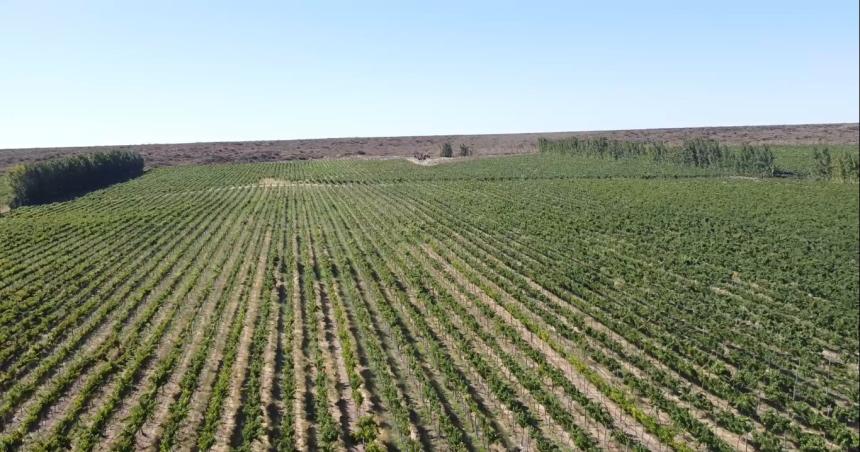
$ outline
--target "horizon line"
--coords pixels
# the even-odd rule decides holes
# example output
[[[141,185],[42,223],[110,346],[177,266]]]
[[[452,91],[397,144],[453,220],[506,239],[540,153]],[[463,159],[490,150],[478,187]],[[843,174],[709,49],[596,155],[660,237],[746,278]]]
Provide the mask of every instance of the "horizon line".
[[[765,128],[811,126],[860,126],[860,121],[853,122],[812,122],[769,124],[712,125],[627,128],[578,130],[565,130],[524,132],[520,131],[495,133],[491,132],[473,133],[444,133],[422,134],[387,135],[324,136],[293,138],[264,138],[254,139],[195,141],[161,141],[113,144],[68,145],[52,146],[2,147],[0,151],[63,149],[138,146],[186,145],[203,144],[234,143],[279,142],[337,140],[360,139],[392,139],[422,137],[456,137],[479,136],[516,135],[565,134],[580,133],[605,133],[631,131],[657,131],[694,129]]]

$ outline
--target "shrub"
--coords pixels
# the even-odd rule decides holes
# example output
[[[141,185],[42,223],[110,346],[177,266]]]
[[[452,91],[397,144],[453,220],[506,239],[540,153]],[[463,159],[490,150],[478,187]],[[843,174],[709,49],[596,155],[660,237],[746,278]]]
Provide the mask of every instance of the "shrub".
[[[441,157],[452,157],[453,155],[453,149],[450,143],[446,142],[442,145],[441,150],[441,154],[440,152]]]
[[[845,153],[837,156],[835,163],[838,178],[844,182],[857,182],[860,178],[860,158],[858,155]]]
[[[472,151],[470,147],[468,145],[464,144],[460,144],[459,149],[459,156],[470,156],[472,155]]]
[[[12,168],[9,173],[9,182],[13,195],[11,204],[13,207],[25,205],[40,204],[65,199],[69,197],[139,176],[143,172],[144,160],[140,154],[127,151],[111,151],[73,156],[17,166]]]
[[[813,155],[814,162],[813,175],[819,179],[846,182],[857,182],[860,178],[860,156],[852,153],[846,153],[838,154],[834,157],[827,148],[820,150],[816,148]]]
[[[352,433],[353,439],[356,442],[367,445],[375,441],[379,434],[378,427],[372,415],[365,415],[358,419],[357,425],[357,429]]]
[[[820,151],[816,148],[814,151],[815,167],[815,175],[820,178],[829,180],[832,176],[832,160],[830,152],[827,147]]]

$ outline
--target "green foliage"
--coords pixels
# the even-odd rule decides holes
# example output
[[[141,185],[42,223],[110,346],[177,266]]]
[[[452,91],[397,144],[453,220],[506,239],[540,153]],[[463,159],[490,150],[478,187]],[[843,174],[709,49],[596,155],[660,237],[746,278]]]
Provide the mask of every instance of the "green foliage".
[[[828,147],[821,150],[816,148],[813,153],[814,165],[814,173],[816,177],[825,180],[830,180],[842,182],[857,182],[860,178],[860,158],[857,153],[848,152],[838,153],[834,159]]]
[[[833,174],[832,158],[828,147],[821,150],[815,149],[814,153],[815,167],[815,175],[819,178],[827,180],[831,179]]]
[[[676,157],[682,164],[699,167],[713,167],[727,170],[739,174],[745,174],[768,177],[773,176],[776,171],[774,164],[775,158],[773,153],[768,146],[759,146],[743,145],[738,149],[734,149],[721,145],[717,141],[708,139],[693,139],[685,142]]]
[[[661,142],[611,140],[604,137],[596,138],[585,138],[571,137],[558,140],[539,139],[539,148],[540,152],[584,155],[605,158],[612,158],[617,160],[647,157],[657,162],[671,161],[682,165],[700,168],[713,168],[731,173],[769,177],[774,175],[776,171],[774,154],[768,146],[743,145],[738,150],[727,147],[714,140],[698,138],[686,141],[680,147],[673,147]]]
[[[836,176],[840,181],[847,182],[858,182],[860,179],[860,157],[856,154],[843,153],[837,156],[835,161],[836,169]]]
[[[611,140],[605,137],[591,138],[570,137],[565,139],[551,140],[544,138],[539,138],[538,146],[541,153],[555,153],[581,155],[604,158],[625,159],[639,157],[649,157],[656,161],[663,161],[670,149],[664,143],[648,141],[627,141]]]
[[[0,210],[5,206],[9,205],[12,195],[11,187],[9,186],[9,182],[8,178],[6,174],[0,174]]]
[[[353,440],[362,444],[369,444],[374,442],[377,438],[379,434],[379,430],[373,415],[367,415],[360,417],[357,423],[355,432],[353,432]]]
[[[428,443],[445,450],[539,450],[596,449],[605,444],[642,451],[652,444],[643,435],[669,450],[732,450],[734,432],[753,449],[857,449],[858,271],[855,258],[860,236],[857,186],[784,178],[751,181],[725,178],[723,147],[701,142],[688,152],[704,167],[657,160],[635,147],[619,147],[603,156],[558,152],[467,161],[427,168],[404,161],[327,161],[156,169],[143,177],[67,203],[18,209],[0,219],[0,419],[16,419],[0,427],[0,449],[134,449],[150,427],[160,427],[154,449],[210,448],[226,441],[232,449],[343,449],[350,441],[366,450],[419,450]],[[359,417],[344,430],[342,401],[352,406]],[[227,417],[236,421],[229,438],[218,438]]]
[[[40,204],[65,199],[70,196],[82,193],[136,177],[143,173],[144,163],[143,157],[139,154],[127,151],[108,151],[74,156],[34,163],[14,166],[8,173],[9,182],[13,196],[11,204],[16,206]]]
[[[365,448],[365,452],[386,452],[390,449],[384,445],[385,444],[378,441],[374,441],[374,442],[367,444]]]

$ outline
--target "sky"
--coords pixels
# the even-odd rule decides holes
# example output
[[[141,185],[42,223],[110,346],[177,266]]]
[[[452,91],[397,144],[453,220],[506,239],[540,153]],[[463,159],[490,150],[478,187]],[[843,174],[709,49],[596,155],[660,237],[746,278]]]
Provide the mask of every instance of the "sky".
[[[859,97],[858,1],[485,1],[272,1],[82,1],[0,0],[0,148],[341,137],[534,132],[701,126],[858,122]]]

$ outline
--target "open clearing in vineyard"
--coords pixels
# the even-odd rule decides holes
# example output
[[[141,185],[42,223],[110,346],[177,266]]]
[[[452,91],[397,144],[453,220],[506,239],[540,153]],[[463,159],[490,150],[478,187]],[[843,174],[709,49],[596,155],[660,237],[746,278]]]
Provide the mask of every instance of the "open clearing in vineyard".
[[[760,178],[755,181],[705,170],[576,156],[533,154],[510,157],[408,161],[404,158],[306,161],[154,169],[140,178],[66,202],[16,209],[0,218],[0,444],[0,449],[277,450],[547,450],[850,450],[859,448],[858,265],[860,194],[855,183]]]

